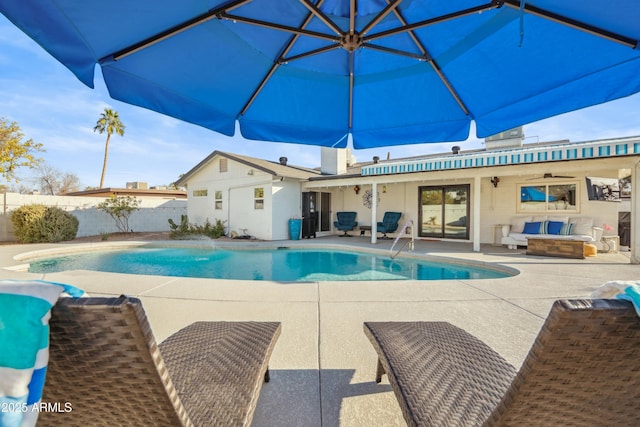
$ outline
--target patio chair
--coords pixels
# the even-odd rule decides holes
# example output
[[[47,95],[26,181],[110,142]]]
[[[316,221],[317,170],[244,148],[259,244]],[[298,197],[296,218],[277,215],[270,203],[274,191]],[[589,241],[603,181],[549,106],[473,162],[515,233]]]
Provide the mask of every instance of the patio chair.
[[[385,212],[382,222],[377,222],[377,231],[383,233],[382,239],[391,239],[387,235],[387,233],[391,233],[397,230],[398,226],[398,222],[402,216],[402,212]]]
[[[94,426],[117,425],[196,426],[250,426],[263,380],[269,381],[268,362],[281,328],[279,322],[196,322],[175,333],[157,346],[139,299],[122,296],[118,298],[62,298],[53,308],[50,323],[50,355],[42,402],[60,403],[62,410],[57,412],[40,412],[37,426]]]
[[[359,224],[356,220],[357,212],[336,212],[337,220],[338,221],[334,221],[334,226],[339,230],[343,231],[345,233],[341,237],[348,236],[346,237],[351,237],[347,232],[352,230]]]
[[[640,320],[631,303],[619,300],[561,300],[555,302],[533,346],[519,371],[481,341],[459,328],[444,322],[368,322],[363,325],[365,333],[375,348],[379,357],[376,381],[380,382],[382,374],[387,374],[407,424],[411,426],[517,426],[521,425],[568,426],[602,425],[617,426],[640,426]]]

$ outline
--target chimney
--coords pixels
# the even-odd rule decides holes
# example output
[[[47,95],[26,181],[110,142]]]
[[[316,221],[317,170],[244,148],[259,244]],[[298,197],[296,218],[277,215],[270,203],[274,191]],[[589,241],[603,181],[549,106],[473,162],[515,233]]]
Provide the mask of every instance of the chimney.
[[[451,149],[453,154],[458,154],[460,150],[460,146],[453,146]]]
[[[373,159],[373,163],[375,164],[379,163],[380,158],[378,157],[380,156],[374,156]]]
[[[348,164],[351,157],[351,150],[347,148],[341,148],[321,147],[321,173],[328,175],[338,175],[345,174],[347,171]]]
[[[287,160],[288,161],[287,157],[280,157],[279,160],[280,164],[284,166],[288,165],[287,164]]]

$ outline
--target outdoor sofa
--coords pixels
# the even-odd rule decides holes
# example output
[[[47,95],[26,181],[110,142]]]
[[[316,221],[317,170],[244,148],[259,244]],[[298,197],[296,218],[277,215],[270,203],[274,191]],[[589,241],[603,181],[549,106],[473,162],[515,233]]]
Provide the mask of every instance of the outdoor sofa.
[[[582,241],[586,243],[597,242],[602,235],[602,228],[594,226],[594,222],[593,218],[576,216],[576,217],[544,215],[538,216],[524,216],[514,217],[509,224],[503,225],[501,244],[507,245],[509,249],[517,249],[518,246],[528,246],[528,238],[532,237],[540,239],[543,238],[561,240],[575,240]]]
[[[250,426],[263,381],[269,381],[268,362],[281,329],[279,322],[196,322],[175,333],[157,346],[139,299],[122,296],[118,298],[61,298],[53,308],[50,323],[50,355],[42,402],[59,403],[62,411],[40,412],[38,426],[102,426],[113,425],[184,426]]]
[[[445,322],[365,322],[364,330],[378,354],[377,383],[385,372],[409,426],[640,426],[640,318],[629,301],[596,299],[592,300],[560,300],[555,302],[527,357],[518,371],[487,345],[462,329]]]

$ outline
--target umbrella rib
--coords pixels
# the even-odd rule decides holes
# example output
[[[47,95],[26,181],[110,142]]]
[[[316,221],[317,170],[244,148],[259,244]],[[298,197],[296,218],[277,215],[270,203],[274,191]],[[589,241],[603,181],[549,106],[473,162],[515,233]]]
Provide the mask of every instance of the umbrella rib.
[[[252,1],[253,0],[236,0],[227,3],[217,8],[211,10],[192,19],[179,24],[157,34],[116,52],[112,55],[108,55],[97,62],[101,63],[111,57],[116,61],[146,48],[196,26],[215,18],[222,12],[234,9]]]
[[[334,44],[316,49],[306,52],[289,57],[282,57],[278,59],[279,64],[287,63],[290,62],[307,57],[327,52],[340,48],[341,48],[341,44]]]
[[[345,32],[332,20],[319,9],[319,4],[315,5],[311,3],[307,0],[300,0],[301,3],[314,15],[321,21],[330,28],[338,35],[343,36]]]
[[[258,95],[279,66],[284,62],[285,57],[299,38],[301,34],[294,34],[270,69],[254,92],[252,94],[250,98],[241,111],[240,115],[244,115],[250,107]],[[311,21],[313,14],[309,13],[300,27],[300,29],[304,29]],[[318,7],[325,1],[323,0],[319,0]],[[297,59],[296,57],[292,57],[292,58]]]
[[[349,30],[350,34],[354,34],[355,32],[355,17],[357,14],[357,7],[356,0],[351,0],[350,3],[350,9],[349,26]]]
[[[376,25],[390,13],[397,10],[397,6],[398,7],[402,0],[387,0],[387,6],[373,19],[361,30],[360,35],[363,36],[367,33]]]
[[[638,41],[628,37],[572,19],[537,7],[526,3],[524,6],[525,11],[533,15],[547,19],[587,33],[607,39],[635,49],[638,45]],[[514,0],[504,0],[505,5],[514,8],[521,9],[520,1]]]
[[[348,124],[350,131],[353,127],[353,108],[354,86],[354,62],[355,60],[353,51],[350,51],[349,54],[349,101]]]
[[[341,38],[337,36],[333,36],[328,34],[284,25],[255,19],[251,18],[228,14],[224,12],[218,15],[222,19],[246,23],[258,26],[287,32],[298,35],[302,35],[340,43]]]
[[[469,111],[467,107],[440,68],[436,61],[431,56],[427,49],[411,29],[408,34],[422,53],[422,58],[428,61],[440,79],[463,111],[465,115],[469,115]],[[402,14],[399,10],[395,9],[394,12],[397,18],[401,23],[403,25],[407,25],[407,22]],[[388,2],[392,0],[387,0]]]
[[[396,49],[374,44],[368,43],[364,43],[361,47],[388,53],[407,57],[424,61],[429,61],[430,59],[429,57],[422,54],[418,54]]]
[[[490,1],[490,3],[473,7],[459,11],[447,14],[437,17],[410,24],[404,25],[400,27],[384,31],[364,37],[364,42],[367,42],[381,38],[403,33],[454,19],[461,17],[470,15],[487,10],[501,7],[502,2],[497,0]]]
[[[349,95],[348,118],[348,126],[350,131],[352,131],[353,127],[354,88],[355,78],[354,74],[355,72],[355,51],[353,47],[351,49],[347,49],[349,53]],[[350,0],[350,13],[349,36],[355,41],[355,18],[357,13],[358,13],[356,0]],[[361,38],[357,37],[357,38],[361,44]]]

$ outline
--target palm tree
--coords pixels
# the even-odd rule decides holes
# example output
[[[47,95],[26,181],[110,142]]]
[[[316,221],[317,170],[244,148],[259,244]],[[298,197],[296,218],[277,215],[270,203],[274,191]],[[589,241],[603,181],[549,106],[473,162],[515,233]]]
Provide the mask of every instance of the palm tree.
[[[103,166],[99,189],[104,187],[103,186],[108,156],[108,150],[110,138],[114,132],[123,137],[124,133],[125,125],[121,122],[117,111],[106,108],[101,115],[94,128],[94,132],[98,131],[101,134],[105,132],[107,133],[107,137],[105,147]]]

